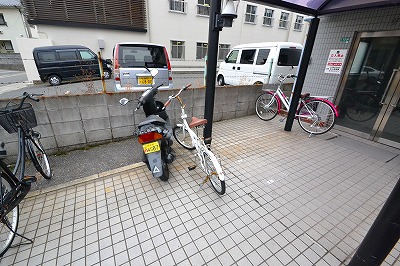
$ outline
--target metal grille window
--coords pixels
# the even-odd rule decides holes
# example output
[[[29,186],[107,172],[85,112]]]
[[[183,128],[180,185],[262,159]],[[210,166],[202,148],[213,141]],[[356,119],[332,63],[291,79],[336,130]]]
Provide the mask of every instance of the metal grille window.
[[[79,0],[79,2],[74,0],[51,1],[35,0],[21,0],[21,2],[30,24],[44,24],[68,26],[101,28],[145,32],[147,31],[146,12],[146,0],[121,0],[117,1],[97,0]]]
[[[4,16],[1,12],[0,15],[0,25],[7,25],[6,20],[5,22]]]
[[[184,54],[185,48],[185,42],[183,41],[171,41],[171,58],[174,59],[184,59],[185,57],[185,52]]]
[[[274,21],[273,17],[274,11],[275,10],[269,9],[266,8],[264,14],[263,21],[263,25],[266,26],[272,27],[273,25],[273,21]]]
[[[229,52],[230,50],[230,44],[219,44],[218,60],[224,60]]]
[[[302,31],[303,26],[303,22],[304,18],[305,17],[297,15],[296,20],[294,26],[294,30],[298,31]]]
[[[208,44],[206,43],[197,43],[196,55],[196,59],[204,59],[207,54],[207,52]]]
[[[245,18],[245,22],[249,23],[256,24],[256,14],[257,6],[250,5],[248,4],[246,8]]]
[[[288,28],[289,20],[289,13],[285,12],[281,12],[281,16],[279,22],[279,28],[286,29]]]
[[[187,12],[187,3],[185,1],[181,0],[169,0],[169,11],[174,12],[182,13],[186,14]]]
[[[210,0],[198,0],[197,9],[197,14],[201,16],[209,16],[210,10]]]

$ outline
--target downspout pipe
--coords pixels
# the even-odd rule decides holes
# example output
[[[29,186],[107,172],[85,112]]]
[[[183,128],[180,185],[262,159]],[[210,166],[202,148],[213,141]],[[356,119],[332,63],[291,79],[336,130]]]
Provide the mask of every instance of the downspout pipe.
[[[287,119],[284,130],[287,131],[291,131],[295,116],[298,104],[301,94],[306,74],[310,60],[312,51],[314,44],[319,24],[320,19],[314,16],[311,20],[307,38],[305,44],[302,55],[301,61],[299,67],[297,76],[293,91],[292,101],[291,101]]]

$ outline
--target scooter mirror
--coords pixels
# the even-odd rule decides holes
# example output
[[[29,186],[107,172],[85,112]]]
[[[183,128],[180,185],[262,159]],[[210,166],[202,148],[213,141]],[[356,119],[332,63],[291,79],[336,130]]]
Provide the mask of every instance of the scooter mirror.
[[[126,98],[123,98],[119,100],[119,103],[124,106],[125,105],[130,101]]]
[[[158,69],[152,69],[151,72],[151,74],[154,78],[158,73]]]

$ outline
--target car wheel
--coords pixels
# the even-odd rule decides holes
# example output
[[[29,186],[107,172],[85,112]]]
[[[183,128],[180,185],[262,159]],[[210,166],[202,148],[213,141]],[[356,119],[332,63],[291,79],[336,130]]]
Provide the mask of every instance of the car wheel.
[[[218,75],[218,80],[217,81],[219,86],[224,86],[225,85],[224,78],[221,74],[219,77]]]
[[[48,82],[51,84],[49,85],[56,86],[61,84],[61,78],[59,76],[55,75],[51,75],[50,77],[49,75]]]
[[[103,73],[104,78],[106,79],[110,79],[111,77],[111,71],[107,70],[104,70]]]

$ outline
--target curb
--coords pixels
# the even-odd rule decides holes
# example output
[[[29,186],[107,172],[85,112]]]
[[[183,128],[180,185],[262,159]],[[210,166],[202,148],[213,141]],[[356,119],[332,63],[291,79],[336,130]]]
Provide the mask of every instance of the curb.
[[[56,191],[57,190],[66,188],[95,180],[106,177],[112,175],[131,170],[144,166],[146,166],[144,162],[141,162],[137,163],[122,167],[89,176],[61,184],[46,188],[38,190],[28,193],[28,194],[25,198],[25,199],[38,196],[39,195],[45,194]]]

